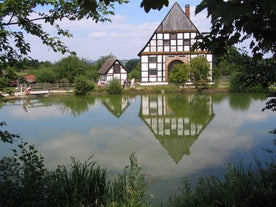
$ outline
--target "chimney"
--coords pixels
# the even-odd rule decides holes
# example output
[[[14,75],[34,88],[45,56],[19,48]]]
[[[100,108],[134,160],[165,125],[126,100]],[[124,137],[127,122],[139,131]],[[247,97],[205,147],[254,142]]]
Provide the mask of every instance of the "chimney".
[[[186,15],[190,20],[190,5],[188,4],[185,5],[185,11]]]

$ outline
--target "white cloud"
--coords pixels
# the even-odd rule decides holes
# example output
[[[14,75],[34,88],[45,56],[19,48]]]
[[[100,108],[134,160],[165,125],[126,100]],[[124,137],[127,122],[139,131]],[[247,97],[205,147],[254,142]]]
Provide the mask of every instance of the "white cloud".
[[[111,22],[96,23],[91,20],[87,19],[76,21],[63,20],[63,21],[59,23],[62,28],[69,30],[72,34],[74,38],[62,38],[62,41],[72,50],[76,52],[80,58],[86,58],[92,60],[97,60],[99,57],[107,55],[111,53],[120,59],[124,59],[137,58],[137,55],[147,42],[157,27],[166,15],[164,11],[171,9],[165,7],[164,10],[146,13],[142,10],[135,9],[139,13],[133,14],[116,14],[115,16],[111,16]],[[32,44],[32,56],[37,59],[42,60],[49,60],[53,62],[59,60],[64,56],[58,53],[54,53],[51,49],[41,44],[41,41],[37,38],[28,35],[27,38]],[[191,6],[191,18],[200,31],[205,31],[209,28],[209,24],[205,14],[194,16],[194,7]],[[53,27],[47,25],[43,27],[47,31],[54,34],[55,31]],[[170,1],[170,6],[174,1]]]
[[[107,36],[107,33],[105,32],[91,32],[93,33],[89,33],[88,36],[92,38],[99,38],[100,39]]]

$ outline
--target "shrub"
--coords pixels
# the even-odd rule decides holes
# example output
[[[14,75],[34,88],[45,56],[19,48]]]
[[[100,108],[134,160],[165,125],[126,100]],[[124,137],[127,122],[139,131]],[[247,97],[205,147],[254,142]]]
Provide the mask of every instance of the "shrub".
[[[42,68],[40,69],[35,72],[36,80],[39,83],[45,83],[43,82],[52,83],[55,81],[56,81],[56,75],[53,69],[51,68]]]
[[[172,69],[172,70],[169,75],[169,80],[174,83],[178,85],[184,85],[189,79],[189,71],[190,69],[188,65],[182,64],[175,64]]]
[[[198,88],[198,86],[203,85],[205,88],[205,86],[208,82],[208,76],[210,68],[210,66],[206,58],[202,57],[199,57],[191,59],[190,68],[191,66],[192,79],[194,80],[196,88]]]
[[[109,94],[121,94],[122,92],[122,88],[120,83],[119,80],[115,79],[113,79],[113,80],[109,82],[108,89]]]
[[[94,89],[94,84],[90,83],[88,79],[84,76],[79,76],[75,78],[74,88],[75,94],[76,95],[85,95],[90,91]]]
[[[106,169],[101,167],[90,158],[83,163],[72,159],[71,167],[60,166],[52,172],[47,170],[44,165],[44,159],[33,145],[29,145],[17,136],[6,131],[0,130],[0,139],[5,143],[12,143],[19,141],[17,148],[12,150],[13,156],[9,157],[5,157],[0,160],[0,206],[85,206],[130,207],[145,207],[150,205],[149,200],[146,196],[148,187],[142,169],[138,164],[137,157],[132,153],[130,157],[130,165],[125,167],[122,174],[120,174],[113,179],[108,178]],[[274,158],[271,162],[263,166],[261,162],[257,161],[257,170],[246,168],[242,165],[235,167],[229,164],[222,180],[215,177],[199,178],[197,185],[193,188],[188,180],[184,179],[178,195],[172,196],[169,201],[167,206],[178,207],[187,207],[223,206],[260,207],[275,206],[276,200],[276,163]],[[276,151],[266,150],[274,156]],[[0,127],[4,126],[5,122],[0,122]]]
[[[229,164],[222,180],[215,177],[199,178],[198,183],[193,190],[190,183],[187,179],[183,180],[182,186],[180,189],[180,194],[171,197],[168,206],[177,207],[194,207],[192,206],[200,207],[211,206],[209,207],[226,206],[235,206],[248,207],[246,206],[257,207],[274,206],[276,199],[276,164],[274,161],[268,165],[265,170],[260,164],[258,170],[254,171],[250,168],[247,169],[242,165],[235,167],[233,165]]]
[[[271,59],[256,60],[249,57],[245,57],[241,63],[241,67],[238,68],[236,72],[232,74],[231,81],[231,87],[232,91],[237,92],[266,92],[269,90],[269,86],[273,84],[274,84],[276,77],[275,66],[276,68],[276,62]]]
[[[148,185],[146,183],[144,174],[142,174],[142,168],[138,164],[137,158],[135,156],[133,152],[130,157],[130,161],[131,165],[124,168],[123,174],[118,175],[113,181],[110,190],[110,194],[108,200],[108,206],[129,207],[145,207],[149,206],[149,203],[145,197],[147,194]]]
[[[0,160],[0,206],[42,206],[46,201],[48,197],[49,193],[48,185],[49,181],[48,172],[44,165],[44,160],[42,156],[38,154],[38,152],[34,146],[20,140],[20,142],[18,145],[18,149],[13,149],[13,153],[14,153],[12,157],[5,157]]]
[[[48,171],[44,165],[44,158],[40,155],[35,147],[25,142],[18,136],[5,131],[0,130],[0,138],[4,143],[17,144],[16,148],[12,149],[13,156],[9,157],[3,157],[0,161],[0,206],[91,206],[95,207],[102,206],[119,207],[123,206],[128,207],[139,207],[148,206],[144,198],[147,189],[147,185],[143,174],[135,156],[131,153],[130,160],[130,165],[125,167],[123,173],[112,179],[108,178],[107,170],[99,166],[96,162],[91,160],[91,157],[83,163],[72,158],[72,163],[70,167],[60,166],[55,171]],[[0,122],[0,128],[7,124]]]
[[[107,173],[106,169],[99,166],[96,162],[91,160],[92,156],[88,160],[83,163],[72,158],[71,166],[69,169],[64,166],[59,166],[57,170],[53,174],[53,179],[51,179],[52,182],[50,188],[52,189],[50,202],[55,201],[52,205],[55,206],[101,206],[104,202],[104,198],[108,193],[108,186]]]

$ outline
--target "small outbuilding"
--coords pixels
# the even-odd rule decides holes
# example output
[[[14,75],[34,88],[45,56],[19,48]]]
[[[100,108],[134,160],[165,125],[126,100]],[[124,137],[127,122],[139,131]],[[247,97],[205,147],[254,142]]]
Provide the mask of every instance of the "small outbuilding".
[[[109,82],[115,79],[119,80],[122,86],[124,83],[126,79],[127,81],[127,77],[128,71],[124,66],[118,59],[114,58],[111,58],[107,60],[98,71],[99,76],[99,80],[98,85],[102,84],[107,85],[108,85]]]
[[[31,74],[30,75],[26,75],[21,77],[24,81],[30,84],[32,84],[36,82],[36,78],[35,75]]]

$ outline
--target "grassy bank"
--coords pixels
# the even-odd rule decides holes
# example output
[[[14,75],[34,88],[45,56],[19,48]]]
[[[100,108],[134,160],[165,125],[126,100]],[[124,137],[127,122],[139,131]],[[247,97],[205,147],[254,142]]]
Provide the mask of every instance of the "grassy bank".
[[[194,93],[199,92],[212,93],[229,92],[229,88],[230,84],[228,82],[224,82],[217,85],[210,85],[207,87],[201,87],[196,89],[194,86],[189,86],[179,87],[173,84],[166,85],[162,85],[146,86],[137,85],[134,87],[123,88],[122,93],[123,94],[141,94],[162,93]],[[90,93],[91,95],[108,94],[108,88],[106,87],[97,87],[91,92]]]
[[[222,83],[218,85],[213,85],[208,87],[200,88],[197,89],[193,86],[178,87],[175,85],[171,85],[149,86],[141,86],[137,85],[137,86],[132,88],[128,87],[129,88],[124,88],[121,90],[121,94],[132,94],[132,95],[159,93],[198,93],[196,92],[205,93],[222,93],[229,92],[229,83]],[[52,90],[48,93],[43,95],[30,95],[30,97],[34,97],[47,96],[49,97],[54,96],[68,96],[75,95],[74,93],[74,89],[72,88],[68,89],[64,89],[60,88],[59,90]],[[91,96],[100,95],[107,95],[109,94],[108,87],[103,86],[101,87],[95,87],[93,91],[89,92],[88,95],[93,95]],[[28,95],[24,94],[20,94],[17,92],[13,93],[9,94],[11,95],[6,94],[4,97],[1,98],[8,99],[18,99],[28,97]]]

